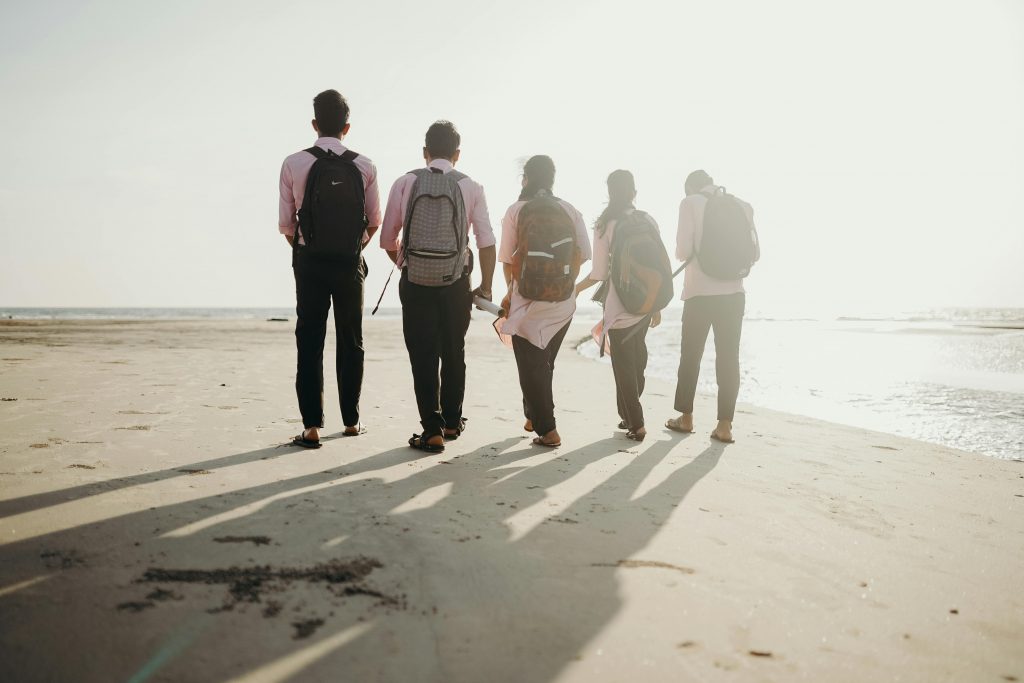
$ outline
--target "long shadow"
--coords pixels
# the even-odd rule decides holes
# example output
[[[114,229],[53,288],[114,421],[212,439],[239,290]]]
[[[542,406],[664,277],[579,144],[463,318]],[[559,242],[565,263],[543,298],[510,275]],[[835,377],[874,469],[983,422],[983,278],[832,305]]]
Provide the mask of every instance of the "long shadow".
[[[464,454],[430,458],[407,476],[399,466],[422,455],[407,448],[393,449],[321,472],[129,514],[0,547],[0,590],[46,573],[52,577],[35,589],[0,594],[0,645],[13,656],[0,659],[0,680],[45,680],[89,662],[102,662],[100,669],[79,668],[78,680],[127,680],[154,652],[153,633],[178,637],[178,623],[201,621],[204,635],[187,646],[186,655],[169,659],[153,680],[217,681],[284,660],[310,644],[327,643],[355,628],[369,630],[296,669],[291,680],[335,681],[343,671],[366,681],[546,681],[558,675],[621,608],[616,575],[618,562],[643,549],[690,489],[719,461],[720,448],[711,447],[633,501],[635,489],[680,441],[655,441],[635,456],[619,453],[636,445],[608,438],[565,453],[515,447],[522,438],[508,438]],[[342,598],[321,588],[319,601],[284,591],[273,600],[322,625],[308,640],[292,640],[289,624],[260,615],[265,603],[207,615],[223,601],[224,586],[162,587],[183,594],[184,600],[159,603],[137,614],[117,610],[117,604],[143,601],[152,587],[133,584],[147,567],[184,568],[259,564],[272,552],[275,562],[291,566],[365,554],[384,565],[367,578],[372,590],[395,601],[377,603],[361,594]],[[613,470],[600,484],[513,540],[510,519],[544,505],[553,486],[568,485],[588,466]],[[269,505],[180,538],[161,534],[268,499]],[[214,544],[216,537],[247,537],[257,532],[275,541],[270,549]],[[259,450],[195,464],[204,469],[259,460]],[[94,629],[69,636],[61,624],[74,613],[96,624]],[[430,492],[447,489],[447,494],[407,513],[394,511]],[[61,656],[44,656],[45,642],[63,642]],[[221,654],[226,642],[245,657],[243,663]],[[107,602],[82,599],[95,585]],[[120,636],[117,655],[111,651],[109,630]],[[53,568],[54,554],[71,565]]]

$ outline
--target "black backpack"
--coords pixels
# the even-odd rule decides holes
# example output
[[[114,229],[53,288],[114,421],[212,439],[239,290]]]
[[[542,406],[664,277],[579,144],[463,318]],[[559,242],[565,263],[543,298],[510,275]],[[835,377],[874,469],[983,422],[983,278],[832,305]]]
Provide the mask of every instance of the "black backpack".
[[[736,197],[727,193],[723,187],[712,193],[703,193],[708,199],[704,213],[700,248],[695,253],[702,270],[713,278],[723,280],[737,280],[747,276],[758,257],[758,239],[756,230],[749,218],[743,205]]]
[[[674,293],[672,267],[659,231],[656,226],[646,213],[634,210],[622,217],[616,224],[610,252],[609,277],[625,309],[631,314],[650,314],[663,309],[671,302]]]
[[[305,150],[316,158],[308,174],[302,205],[298,212],[298,230],[303,238],[305,254],[330,259],[358,262],[361,253],[364,233],[368,222],[365,214],[363,177],[354,160],[359,154],[347,149],[342,155],[315,146]],[[293,243],[298,246],[297,237]]]

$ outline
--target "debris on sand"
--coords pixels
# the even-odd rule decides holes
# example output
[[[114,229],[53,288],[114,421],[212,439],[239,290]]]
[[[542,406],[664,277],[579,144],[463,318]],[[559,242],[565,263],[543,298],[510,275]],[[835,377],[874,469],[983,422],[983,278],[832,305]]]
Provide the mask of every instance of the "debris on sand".
[[[615,563],[594,563],[590,565],[594,567],[636,568],[658,568],[674,570],[686,574],[691,574],[696,573],[694,569],[675,565],[659,561],[637,560],[620,560]]]
[[[292,626],[296,629],[296,633],[293,635],[293,639],[303,639],[313,634],[318,628],[324,624],[323,619],[315,618],[317,619],[309,619],[292,623]]]
[[[262,545],[269,545],[272,539],[270,537],[262,535],[257,535],[255,536],[226,536],[214,538],[214,542],[221,543],[241,543],[250,542],[257,546]]]
[[[153,602],[147,601],[127,601],[129,602],[124,602],[117,605],[117,609],[120,611],[128,611],[136,613],[155,606]]]
[[[312,583],[325,583],[332,587],[342,584],[354,584],[362,580],[375,570],[383,566],[378,560],[361,556],[350,560],[334,560],[309,567],[293,567],[275,568],[268,565],[252,567],[232,567],[225,569],[175,569],[149,568],[138,582],[145,583],[186,583],[228,586],[228,598],[224,603],[222,611],[232,609],[235,604],[245,602],[251,603],[260,602],[263,592],[268,590],[279,591],[295,581],[304,581]],[[343,593],[347,595],[360,594],[386,598],[383,594],[364,588],[357,589],[353,587],[353,591]]]
[[[78,554],[77,550],[71,549],[69,550],[47,550],[40,553],[40,558],[44,560],[45,566],[50,569],[69,569],[75,567],[86,566],[85,560]]]
[[[752,656],[756,657],[771,658],[773,657],[773,653],[769,651],[751,650],[748,652]]]

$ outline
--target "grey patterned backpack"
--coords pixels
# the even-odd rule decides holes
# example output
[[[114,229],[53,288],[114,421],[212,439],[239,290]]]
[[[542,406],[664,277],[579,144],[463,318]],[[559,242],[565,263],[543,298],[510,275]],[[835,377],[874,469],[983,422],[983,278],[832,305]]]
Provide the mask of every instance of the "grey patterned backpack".
[[[454,171],[446,173],[434,168],[425,168],[412,171],[416,176],[408,203],[404,226],[405,234],[403,242],[404,258],[409,281],[418,285],[436,287],[451,285],[461,277],[466,266],[468,243],[468,223],[462,194],[458,184],[467,175]]]

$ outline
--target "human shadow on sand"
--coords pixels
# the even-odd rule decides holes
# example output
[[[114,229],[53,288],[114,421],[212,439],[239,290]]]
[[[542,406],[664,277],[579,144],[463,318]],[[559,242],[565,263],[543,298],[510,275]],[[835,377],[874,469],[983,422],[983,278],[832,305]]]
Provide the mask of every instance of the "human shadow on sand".
[[[512,437],[457,456],[451,452],[413,461],[416,451],[398,448],[322,472],[150,510],[141,511],[0,547],[0,589],[40,579],[41,584],[0,595],[0,641],[11,655],[0,666],[3,680],[49,680],[73,670],[78,681],[127,680],[145,670],[149,680],[220,681],[251,673],[276,681],[549,681],[586,654],[586,647],[623,607],[619,582],[621,571],[691,571],[641,554],[690,490],[717,465],[723,447],[717,443],[702,450],[692,439],[652,437],[641,445],[610,437],[573,450],[542,451]],[[61,619],[94,626],[68,636]],[[266,545],[214,541],[255,537],[273,539]],[[76,561],[64,568],[47,562],[70,556]],[[57,656],[46,645],[63,636]],[[339,570],[359,566],[352,577]]]

